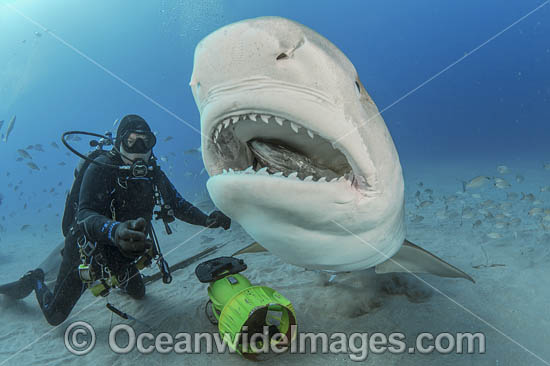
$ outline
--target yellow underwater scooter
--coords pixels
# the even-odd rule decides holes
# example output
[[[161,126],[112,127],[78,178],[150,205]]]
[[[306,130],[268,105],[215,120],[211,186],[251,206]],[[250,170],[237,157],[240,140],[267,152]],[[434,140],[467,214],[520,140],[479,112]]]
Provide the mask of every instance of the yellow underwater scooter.
[[[200,282],[209,283],[208,292],[209,300],[206,305],[205,312],[211,322],[218,325],[219,332],[230,348],[247,358],[260,361],[262,355],[275,348],[279,350],[289,347],[296,336],[296,318],[294,309],[290,301],[273,289],[263,286],[253,286],[247,278],[239,273],[248,268],[243,260],[232,257],[219,257],[199,264],[196,268],[195,273]]]

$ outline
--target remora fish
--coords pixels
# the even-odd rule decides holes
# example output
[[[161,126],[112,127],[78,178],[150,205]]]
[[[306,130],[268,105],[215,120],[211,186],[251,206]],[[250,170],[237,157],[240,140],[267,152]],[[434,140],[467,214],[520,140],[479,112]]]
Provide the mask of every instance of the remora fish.
[[[405,240],[404,209],[404,185],[401,167],[393,141],[377,108],[359,80],[354,66],[340,50],[323,36],[300,24],[281,17],[262,17],[242,21],[225,26],[209,35],[198,44],[195,51],[193,72],[190,84],[201,117],[202,155],[209,178],[207,188],[215,205],[244,228],[257,242],[247,249],[255,250],[259,244],[288,263],[307,268],[336,271],[360,270],[375,266],[379,272],[402,271],[428,272],[436,275],[471,279],[468,275],[415,245]],[[248,142],[255,139],[275,141],[315,163],[307,166],[322,176],[324,167],[340,178],[333,181],[300,179],[300,168],[293,162],[256,155],[257,150],[248,148]],[[297,170],[286,178],[281,171],[271,175],[266,169]],[[258,159],[265,167],[254,173],[249,170]]]
[[[11,119],[8,125],[7,130],[4,136],[4,142],[7,142],[8,140],[8,138],[12,130],[13,130],[16,118],[16,115],[14,115]]]

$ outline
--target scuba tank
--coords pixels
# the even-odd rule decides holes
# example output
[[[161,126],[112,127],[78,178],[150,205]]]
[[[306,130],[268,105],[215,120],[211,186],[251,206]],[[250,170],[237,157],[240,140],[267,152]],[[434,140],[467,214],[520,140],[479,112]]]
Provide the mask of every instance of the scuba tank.
[[[62,222],[62,231],[64,236],[67,236],[72,225],[73,225],[78,207],[78,203],[81,185],[86,170],[90,164],[90,160],[94,160],[102,154],[109,154],[111,152],[100,149],[92,150],[86,157],[89,159],[81,159],[74,171],[74,180],[70,190],[66,198],[65,207]]]

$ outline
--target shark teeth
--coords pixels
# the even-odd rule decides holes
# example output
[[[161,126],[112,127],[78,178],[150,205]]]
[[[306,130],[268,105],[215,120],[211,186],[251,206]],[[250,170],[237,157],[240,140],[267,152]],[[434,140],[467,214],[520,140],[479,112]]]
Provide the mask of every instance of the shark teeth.
[[[322,177],[315,181],[312,175],[302,178],[298,177],[298,172],[293,172],[286,176],[285,177],[284,173],[279,171],[274,173],[268,171],[267,166],[255,171],[252,165],[243,170],[235,169],[231,168],[222,170],[222,175],[231,174],[236,175],[243,174],[250,175],[254,175],[271,176],[280,178],[293,180],[306,182],[321,183],[333,183],[346,182],[349,184],[353,183],[350,179],[351,175],[350,173],[345,173],[347,174],[338,178],[334,178],[329,181],[326,177]]]
[[[253,113],[249,112],[235,115],[227,116],[222,119],[215,125],[211,131],[211,140],[220,155],[222,150],[222,145],[227,144],[227,141],[231,141],[231,138],[225,138],[227,134],[231,134],[236,128],[235,123],[249,123],[256,122],[270,124],[275,128],[288,128],[297,134],[302,134],[307,139],[306,135],[311,139],[316,139],[316,133],[308,128],[304,126],[283,117],[260,112]],[[298,177],[298,172],[291,172],[289,175],[287,172],[273,171],[273,168],[264,167],[256,171],[254,166],[249,166],[245,169],[232,164],[233,168],[227,170],[227,164],[220,174],[225,174],[236,175],[240,174],[270,176],[276,177],[280,179],[286,179],[311,183],[327,183],[340,184],[344,183],[353,186],[361,184],[363,178],[359,176],[354,176],[352,171],[337,178],[332,178],[329,180],[325,177],[315,178],[311,176],[304,177],[304,174]],[[341,146],[337,141],[329,142],[334,150],[341,150]],[[222,134],[224,137],[219,143],[218,138]],[[321,142],[325,139],[321,136],[317,136]],[[315,142],[311,140],[310,144]]]
[[[213,130],[212,137],[213,142],[215,143],[222,132],[222,130],[226,129],[240,121],[247,121],[245,120],[256,122],[260,121],[268,124],[273,121],[278,125],[283,128],[286,123],[294,133],[299,133],[300,128],[304,128],[304,129],[308,136],[312,139],[315,137],[315,133],[311,130],[302,126],[297,123],[288,120],[282,117],[263,113],[249,113],[245,114],[226,117],[217,124]],[[334,145],[333,148],[337,148]]]

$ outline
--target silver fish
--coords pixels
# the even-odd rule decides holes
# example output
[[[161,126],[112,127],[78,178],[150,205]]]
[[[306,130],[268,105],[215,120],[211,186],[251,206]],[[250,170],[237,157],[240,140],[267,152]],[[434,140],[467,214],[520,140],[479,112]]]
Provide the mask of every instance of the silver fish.
[[[516,180],[518,183],[522,183],[525,179],[523,176],[518,174],[517,176],[516,174]]]
[[[501,178],[495,178],[495,184],[494,182],[495,187],[496,187],[500,189],[509,188],[511,185],[505,180]]]
[[[18,149],[17,151],[21,157],[28,159],[32,159],[32,157],[26,150],[22,149]]]
[[[7,142],[8,140],[8,138],[12,130],[13,130],[16,119],[16,115],[14,115],[11,119],[8,125],[7,130],[4,136],[4,140],[2,141]]]
[[[67,135],[66,138],[67,141],[81,141],[81,138],[75,134],[70,134],[72,135]]]
[[[500,174],[504,174],[509,173],[509,169],[508,167],[504,165],[499,165],[501,166],[497,166],[497,170]]]
[[[522,192],[521,194],[521,198],[519,199],[524,200],[531,201],[531,202],[535,200],[535,196],[532,193],[526,194]]]
[[[415,215],[411,218],[411,222],[414,223],[420,223],[424,218],[423,216],[419,215]]]
[[[528,214],[529,216],[533,216],[538,215],[543,213],[543,209],[539,207],[535,208],[533,208],[529,210]]]
[[[188,149],[190,150],[186,150],[182,153],[186,154],[202,153],[200,152],[202,152],[201,147],[197,147],[199,148]]]
[[[429,206],[433,204],[433,203],[434,202],[430,201],[426,200],[428,201],[424,201],[419,204],[419,207],[423,208]]]
[[[468,182],[463,182],[463,191],[465,191],[468,189],[478,188],[482,186],[488,181],[490,180],[490,178],[486,176],[479,176],[472,179]]]
[[[470,219],[474,217],[475,213],[473,209],[469,207],[465,207],[462,211],[462,218],[466,219]]]
[[[31,167],[31,169],[39,171],[40,170],[38,166],[32,162],[28,162],[27,165],[27,167],[28,165],[30,169]]]

